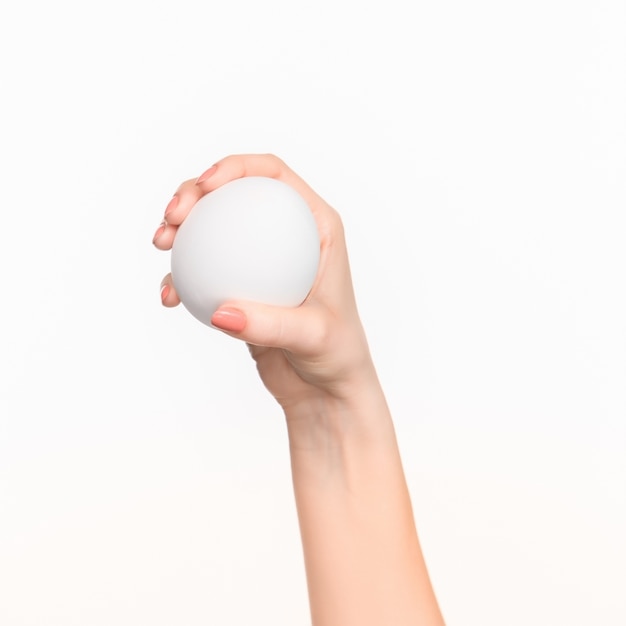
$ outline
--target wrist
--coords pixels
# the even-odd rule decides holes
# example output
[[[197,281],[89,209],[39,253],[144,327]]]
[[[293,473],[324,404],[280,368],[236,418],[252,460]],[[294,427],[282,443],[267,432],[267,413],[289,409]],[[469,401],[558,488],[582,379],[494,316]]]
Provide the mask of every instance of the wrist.
[[[319,389],[288,405],[283,406],[292,456],[296,454],[313,455],[318,458],[327,455],[334,455],[339,451],[353,448],[367,448],[391,445],[396,445],[392,420],[385,397],[373,367],[367,372],[363,372],[358,380],[354,380],[342,387],[341,394]]]

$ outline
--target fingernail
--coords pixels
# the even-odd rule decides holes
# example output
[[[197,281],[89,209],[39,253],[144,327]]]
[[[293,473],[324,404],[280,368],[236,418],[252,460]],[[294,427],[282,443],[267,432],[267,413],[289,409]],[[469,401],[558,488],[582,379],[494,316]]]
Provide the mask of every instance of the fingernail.
[[[179,197],[176,195],[174,195],[169,202],[165,210],[164,218],[165,217],[166,219],[170,213],[175,210],[178,205],[179,201]]]
[[[244,313],[236,309],[227,307],[224,307],[217,310],[213,315],[211,319],[211,324],[222,330],[233,332],[241,332],[245,328],[247,321]]]
[[[155,233],[153,237],[152,241],[153,245],[163,233],[167,226],[167,222],[163,221],[158,228]]]
[[[217,164],[216,164],[212,166],[199,176],[195,183],[196,185],[200,184],[204,182],[214,174],[217,169]]]
[[[164,303],[170,291],[170,285],[166,284],[161,287],[160,294],[161,299],[162,303]]]

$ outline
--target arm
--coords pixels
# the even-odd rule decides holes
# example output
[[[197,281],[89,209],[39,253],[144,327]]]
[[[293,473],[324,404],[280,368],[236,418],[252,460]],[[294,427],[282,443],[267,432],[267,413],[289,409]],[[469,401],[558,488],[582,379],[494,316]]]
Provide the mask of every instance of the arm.
[[[309,404],[287,412],[293,479],[305,560],[313,624],[317,626],[346,625],[443,625],[421,552],[390,415],[380,388],[373,377],[350,401],[322,400],[314,406]]]
[[[198,180],[182,183],[154,242],[161,249],[170,249],[177,228],[198,198],[232,179],[249,175],[273,176],[291,185],[306,199],[316,219],[321,240],[320,269],[311,293],[300,307],[288,309],[247,302],[230,302],[217,310],[212,319],[213,326],[247,343],[264,384],[284,409],[289,439],[293,482],[304,554],[313,626],[444,626],[420,547],[392,420],[372,362],[354,297],[342,224],[338,214],[280,160],[269,155],[227,156]],[[180,303],[168,275],[162,283],[162,300],[167,307]]]

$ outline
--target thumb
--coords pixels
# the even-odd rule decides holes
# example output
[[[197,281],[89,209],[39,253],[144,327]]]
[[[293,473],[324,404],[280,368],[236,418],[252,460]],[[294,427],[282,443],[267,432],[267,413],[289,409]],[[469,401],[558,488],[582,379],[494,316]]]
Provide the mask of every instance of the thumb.
[[[291,307],[281,307],[252,302],[237,302],[227,302],[218,308],[211,318],[211,324],[225,333],[251,344],[284,349],[294,353],[309,354],[320,349],[324,342],[327,326],[326,315],[321,314],[321,305],[310,302],[305,306]]]

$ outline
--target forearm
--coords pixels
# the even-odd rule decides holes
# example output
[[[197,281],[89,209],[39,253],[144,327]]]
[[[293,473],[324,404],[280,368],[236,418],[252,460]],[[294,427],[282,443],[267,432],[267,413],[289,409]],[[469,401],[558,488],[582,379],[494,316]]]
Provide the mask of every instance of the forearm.
[[[301,531],[312,616],[314,626],[441,626],[443,622],[433,593],[416,532],[411,504],[390,414],[383,394],[376,380],[351,398],[342,400],[321,398],[287,412],[294,489]]]

